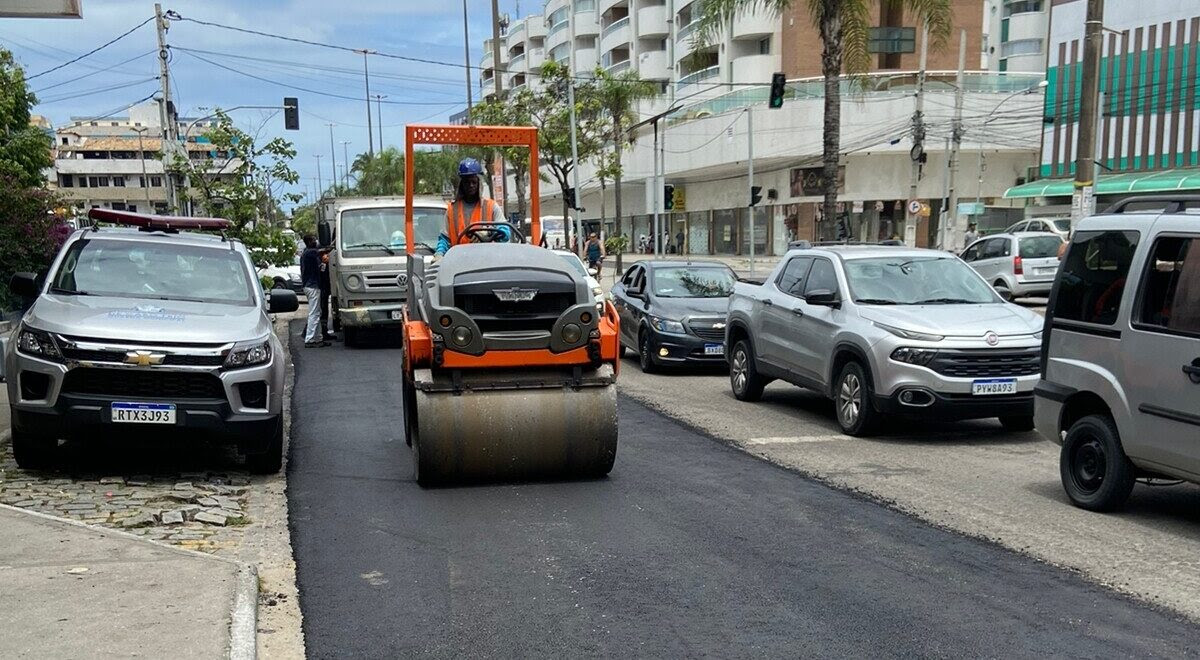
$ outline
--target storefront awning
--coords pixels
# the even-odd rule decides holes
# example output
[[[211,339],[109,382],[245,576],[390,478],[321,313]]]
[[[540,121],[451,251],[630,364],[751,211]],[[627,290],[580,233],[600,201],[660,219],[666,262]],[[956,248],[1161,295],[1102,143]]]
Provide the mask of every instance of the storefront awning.
[[[1200,168],[1183,168],[1160,171],[1111,174],[1099,174],[1094,195],[1106,195],[1200,190]],[[1004,193],[1004,198],[1011,199],[1039,197],[1070,196],[1073,191],[1073,179],[1042,179],[1010,188]]]

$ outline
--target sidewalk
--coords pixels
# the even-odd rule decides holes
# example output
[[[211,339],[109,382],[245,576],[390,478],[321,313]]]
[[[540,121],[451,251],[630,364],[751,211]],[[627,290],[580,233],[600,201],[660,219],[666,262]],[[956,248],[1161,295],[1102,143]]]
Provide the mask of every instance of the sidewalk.
[[[717,255],[676,255],[670,254],[660,257],[637,253],[623,253],[622,258],[622,268],[627,270],[634,262],[654,259],[671,261],[718,262],[729,266],[740,276],[744,277],[753,274],[759,277],[765,277],[778,263],[781,257],[777,256],[756,256],[752,274],[749,256]],[[610,254],[603,260],[602,285],[607,291],[623,273],[616,272],[616,255]]]

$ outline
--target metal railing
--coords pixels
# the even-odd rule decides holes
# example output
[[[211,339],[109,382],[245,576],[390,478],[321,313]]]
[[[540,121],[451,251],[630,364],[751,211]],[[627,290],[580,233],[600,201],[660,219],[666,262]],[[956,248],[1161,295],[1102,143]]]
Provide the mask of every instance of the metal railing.
[[[676,89],[679,90],[693,84],[719,76],[720,72],[720,65],[715,65],[694,72],[678,79],[676,83]],[[681,108],[678,112],[682,112],[685,109]]]
[[[574,13],[580,13],[586,11],[594,11],[596,7],[596,0],[576,0],[574,3]]]
[[[629,17],[627,16],[610,24],[602,29],[601,34],[602,39],[614,32],[629,25]]]
[[[563,20],[550,27],[548,31],[547,36],[552,35],[562,30],[567,28],[569,24],[569,20]]]
[[[626,59],[607,66],[605,70],[609,73],[614,74],[620,73],[629,69],[631,65],[631,60]]]
[[[693,20],[692,22],[678,28],[676,39],[677,42],[685,42],[695,31],[699,25],[699,21]]]

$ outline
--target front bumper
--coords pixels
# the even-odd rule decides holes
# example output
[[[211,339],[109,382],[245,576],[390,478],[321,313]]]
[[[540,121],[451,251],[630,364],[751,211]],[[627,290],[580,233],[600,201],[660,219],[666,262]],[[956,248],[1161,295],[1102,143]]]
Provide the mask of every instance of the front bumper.
[[[338,312],[339,319],[342,327],[362,328],[400,327],[403,323],[403,311],[406,306],[406,301],[398,301],[394,303],[344,307],[339,305]]]
[[[906,405],[900,401],[900,392],[890,396],[875,395],[875,409],[885,414],[908,415],[929,419],[949,421],[1014,416],[1030,416],[1034,414],[1034,398],[1032,393],[1019,393],[1015,395],[975,396],[969,394],[959,394],[931,392],[932,404],[921,406]]]
[[[646,328],[647,336],[652,358],[658,364],[723,364],[726,359],[723,340],[708,340],[689,334],[662,333],[652,328]],[[706,353],[706,347],[721,346],[721,352],[717,354]]]

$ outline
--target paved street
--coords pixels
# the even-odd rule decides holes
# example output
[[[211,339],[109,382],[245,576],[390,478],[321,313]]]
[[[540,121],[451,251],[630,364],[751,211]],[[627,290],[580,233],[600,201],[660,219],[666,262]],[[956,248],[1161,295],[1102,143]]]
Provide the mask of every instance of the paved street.
[[[390,657],[403,654],[535,656],[964,655],[1186,655],[1200,653],[1200,636],[1193,624],[1143,606],[1063,571],[989,544],[936,528],[857,496],[836,490],[727,446],[622,396],[620,451],[611,477],[597,481],[422,490],[412,481],[410,455],[401,433],[398,349],[350,350],[339,346],[294,350],[297,371],[288,494],[307,649],[313,657]],[[301,341],[293,324],[292,346]]]

